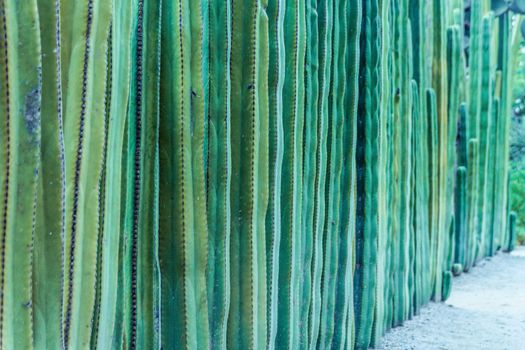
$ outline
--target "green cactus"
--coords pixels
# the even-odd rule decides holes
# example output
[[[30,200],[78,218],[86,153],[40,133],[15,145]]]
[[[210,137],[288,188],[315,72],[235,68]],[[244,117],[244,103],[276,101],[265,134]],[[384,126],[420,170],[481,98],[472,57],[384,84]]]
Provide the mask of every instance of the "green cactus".
[[[502,248],[504,243],[507,242],[507,244],[514,244],[514,240],[510,241],[509,235],[510,231],[501,234],[502,238],[500,242],[496,242],[495,245],[495,249],[500,249]],[[507,182],[506,189],[507,193],[505,194],[507,195],[506,212],[510,213],[511,211],[511,202],[510,197],[511,199],[510,192],[511,191],[510,184],[510,173],[507,178]],[[509,223],[508,221],[506,227],[508,228]],[[507,222],[509,219],[510,218],[507,218]]]
[[[462,53],[461,48],[461,34],[460,29],[456,26],[452,26],[447,29],[447,56],[448,78],[448,114],[447,159],[447,180],[446,187],[447,191],[446,196],[447,203],[446,208],[452,208],[454,201],[454,190],[455,168],[457,162],[456,147],[456,141],[458,133],[458,122],[460,110],[460,89],[461,57]],[[447,219],[447,225],[450,221],[452,215],[450,210]]]
[[[464,271],[468,272],[473,265],[475,260],[477,243],[476,239],[477,225],[477,213],[478,183],[477,179],[478,169],[478,139],[470,139],[468,144],[467,179],[468,184],[467,189],[468,214],[467,233],[467,248],[465,252],[465,258]]]
[[[315,204],[312,200],[315,196],[317,170],[316,166],[317,154],[317,144],[318,132],[317,128],[318,118],[319,71],[318,67],[319,53],[319,45],[318,22],[316,10],[318,2],[310,0],[306,2],[306,38],[307,44],[305,56],[305,106],[304,129],[304,146],[302,214],[301,229],[304,233],[303,248],[301,254],[304,260],[304,269],[310,272],[315,263],[316,268],[320,262],[318,252],[313,249],[314,240],[313,238],[315,214]],[[306,273],[303,278],[304,282],[301,292],[299,320],[304,320],[305,331],[299,333],[299,347],[309,347],[311,332],[309,318],[313,301],[313,281],[312,274]]]
[[[0,347],[7,349],[59,348],[312,349],[364,349],[378,345],[384,332],[417,314],[430,299],[445,300],[451,292],[452,276],[471,269],[479,258],[514,247],[516,216],[509,213],[508,172],[511,59],[510,14],[493,17],[487,1],[472,1],[469,16],[463,0],[293,0],[194,1],[0,0],[0,196],[0,263]]]
[[[391,59],[390,40],[390,29],[391,21],[389,13],[391,5],[389,1],[381,2],[379,9],[380,18],[378,23],[381,36],[380,67],[381,105],[379,110],[378,137],[379,146],[378,165],[378,206],[377,213],[378,217],[377,228],[377,257],[375,305],[374,317],[376,321],[373,326],[370,346],[376,346],[385,330],[389,328],[390,300],[390,270],[389,241],[391,237],[388,233],[388,212],[389,188],[388,183],[390,178],[388,165],[390,148],[387,138],[389,131],[389,124],[392,90],[389,63]]]
[[[443,282],[441,295],[443,300],[448,299],[452,290],[452,276],[453,278],[452,270],[454,264],[450,263],[450,270],[445,270],[443,273]],[[456,217],[452,216],[449,227],[449,236],[447,240],[449,245],[446,249],[446,253],[445,260],[447,262],[451,262],[453,258],[454,250],[454,246],[455,224],[455,218]]]
[[[502,116],[499,115],[499,99],[494,97],[490,118],[489,142],[487,161],[487,173],[485,199],[485,209],[484,226],[485,238],[484,255],[490,256],[494,255],[494,220],[495,184],[495,180],[498,175],[499,169],[496,168],[497,161],[496,160],[497,136],[497,128],[499,123],[498,119]]]
[[[442,296],[442,300],[446,300],[449,298],[452,288],[452,283],[453,275],[451,271],[444,271],[443,274],[443,282],[442,289],[443,287]]]
[[[106,86],[106,90],[104,116],[104,137],[103,154],[102,169],[99,184],[98,203],[99,207],[98,220],[99,220],[98,233],[96,271],[95,298],[92,332],[90,342],[91,347],[96,347],[98,337],[101,306],[102,290],[102,266],[104,261],[102,260],[103,254],[102,244],[104,237],[104,220],[105,204],[104,200],[105,188],[107,179],[106,175],[107,161],[108,130],[111,100],[111,83],[112,79],[111,72],[111,62],[112,54],[111,50],[112,44],[111,30],[108,37],[107,63]]]
[[[453,276],[459,276],[463,271],[463,266],[461,264],[457,263],[454,263],[452,267],[452,272]]]
[[[64,277],[62,314],[63,334],[63,343],[65,347],[85,347],[90,341],[91,331],[95,297],[94,287],[96,279],[96,264],[98,237],[98,204],[99,180],[103,160],[102,153],[104,141],[104,114],[96,111],[103,111],[107,70],[105,64],[95,63],[95,57],[106,57],[110,18],[110,4],[98,1],[84,3],[70,2],[70,9],[76,22],[82,23],[86,33],[71,30],[69,39],[73,42],[83,42],[81,50],[65,45],[63,53],[70,58],[63,70],[64,123],[65,166],[66,180],[65,208],[64,263],[66,272]],[[72,29],[67,27],[62,30]]]
[[[367,2],[363,8],[363,26],[361,34],[361,76],[366,76],[364,80],[359,80],[359,89],[366,92],[359,96],[359,113],[366,117],[357,120],[357,145],[356,149],[357,171],[356,186],[357,196],[356,219],[356,264],[354,276],[354,286],[360,289],[360,293],[354,293],[355,315],[356,349],[367,348],[371,340],[373,320],[368,316],[373,313],[376,295],[375,279],[377,258],[377,189],[378,173],[377,169],[378,153],[378,104],[372,103],[380,90],[378,78],[379,49],[372,40],[377,30],[378,2],[374,0]]]
[[[333,233],[336,237],[335,248],[337,257],[333,313],[333,329],[330,341],[326,343],[333,348],[344,348],[349,328],[348,321],[349,308],[354,308],[350,298],[350,290],[347,284],[351,277],[352,247],[351,243],[354,235],[353,229],[349,224],[355,222],[355,218],[348,216],[349,209],[355,212],[353,208],[354,203],[349,201],[354,198],[353,190],[350,186],[355,175],[355,152],[356,135],[355,128],[357,116],[357,94],[350,93],[357,84],[357,60],[349,55],[355,54],[359,39],[359,34],[355,24],[348,25],[348,16],[360,15],[358,6],[340,2],[339,7],[335,12],[340,18],[338,42],[340,47],[338,63],[340,76],[338,89],[334,89],[332,93],[336,101],[336,106],[341,118],[339,128],[340,177],[337,186],[334,190],[338,193],[339,198],[337,230]],[[349,113],[345,113],[347,107],[350,107]],[[347,96],[346,89],[350,89]]]
[[[113,12],[111,30],[112,46],[111,53],[111,83],[112,88],[109,113],[112,117],[112,121],[108,127],[106,136],[107,140],[106,164],[113,164],[113,166],[107,166],[105,172],[104,196],[103,237],[105,243],[102,247],[100,273],[100,308],[98,320],[97,346],[111,343],[113,339],[120,339],[120,325],[117,321],[121,307],[119,294],[121,290],[119,278],[120,272],[119,266],[121,259],[119,255],[120,247],[123,243],[119,234],[113,232],[120,232],[121,222],[121,213],[125,207],[125,202],[121,201],[125,194],[123,190],[125,186],[120,185],[127,175],[123,168],[125,164],[127,154],[123,152],[125,140],[124,136],[125,132],[127,116],[127,108],[130,91],[126,88],[115,88],[121,86],[128,87],[130,79],[130,72],[131,48],[129,44],[131,37],[131,16],[118,16]],[[130,13],[132,8],[130,2],[120,1],[114,3],[114,9],[118,9],[119,13]]]
[[[162,40],[168,49],[161,51],[161,70],[176,77],[174,85],[160,83],[160,113],[167,117],[160,120],[159,135],[159,202],[165,204],[159,207],[159,260],[162,273],[160,294],[161,302],[161,342],[182,344],[186,347],[195,347],[208,343],[206,291],[205,279],[207,247],[207,234],[204,193],[203,153],[201,149],[204,141],[204,109],[200,65],[199,32],[191,32],[190,28],[198,28],[199,15],[190,16],[190,11],[197,12],[183,1],[179,3],[163,2],[162,15]],[[170,275],[180,276],[181,281],[173,280]],[[172,54],[178,59],[169,59]],[[172,146],[174,151],[168,151]]]
[[[464,102],[460,105],[459,109],[457,137],[457,143],[456,158],[456,162],[458,166],[467,166],[468,152],[468,140],[467,136],[468,126],[468,105]]]
[[[516,226],[517,216],[516,212],[511,211],[509,215],[509,225],[508,223],[509,231],[509,243],[507,248],[508,252],[514,250],[516,237]]]
[[[232,83],[231,104],[232,118],[231,122],[232,182],[231,198],[232,222],[230,261],[231,302],[227,334],[227,346],[234,348],[254,348],[266,343],[266,280],[265,263],[266,255],[259,252],[265,252],[264,227],[268,194],[267,157],[266,151],[268,146],[268,105],[267,84],[264,78],[268,68],[268,36],[267,17],[260,4],[254,1],[245,8],[240,4],[233,4],[232,13],[232,48],[231,75]],[[243,21],[244,13],[249,13],[251,20]],[[241,64],[241,60],[249,64]],[[283,171],[283,177],[288,176]],[[283,179],[283,186],[287,180]]]
[[[509,143],[508,139],[510,124],[510,118],[498,118],[495,166],[501,174],[495,178],[495,188],[500,189],[495,192],[494,207],[494,224],[493,231],[495,236],[503,238],[508,231],[507,224],[507,218],[508,214],[506,204],[508,200],[507,193],[507,184],[506,180],[509,173],[507,160],[509,156]],[[510,14],[507,13],[499,17],[499,27],[500,37],[498,45],[499,58],[498,59],[498,68],[501,72],[500,112],[499,116],[508,116],[511,112],[510,106],[511,92],[511,78],[513,74],[511,62],[511,33],[510,29],[511,23]]]
[[[430,243],[429,247],[430,261],[430,276],[431,292],[433,297],[437,299],[435,282],[438,272],[441,268],[441,262],[438,258],[439,244],[439,231],[438,226],[439,222],[438,218],[439,208],[439,179],[438,175],[439,163],[439,151],[437,105],[436,95],[433,89],[428,89],[426,95],[426,103],[427,109],[426,113],[428,138],[429,164],[429,207],[430,213],[429,217],[430,225]]]
[[[414,195],[413,204],[414,226],[414,236],[412,239],[415,245],[414,262],[415,286],[413,303],[415,315],[419,313],[420,306],[424,303],[425,298],[425,277],[428,272],[426,262],[428,250],[428,191],[428,145],[426,127],[426,117],[420,113],[419,106],[421,105],[418,92],[419,88],[416,83],[412,80],[412,96],[413,110],[412,114],[413,134],[413,161],[412,165],[413,169],[413,187]]]
[[[475,1],[471,3],[470,20],[469,54],[468,56],[469,60],[468,64],[469,68],[469,102],[469,113],[467,139],[477,139],[479,134],[479,122],[480,114],[482,69],[481,68],[483,52],[482,49],[482,29],[481,25],[482,17],[482,1]]]
[[[391,327],[393,315],[393,280],[391,275],[393,263],[392,242],[393,236],[390,234],[394,217],[392,207],[394,188],[392,177],[393,169],[392,162],[394,149],[392,145],[393,136],[393,99],[395,95],[394,82],[391,71],[393,60],[392,42],[394,25],[392,9],[394,4],[390,1],[382,3],[381,10],[382,46],[381,61],[382,75],[382,105],[380,117],[381,154],[380,154],[382,173],[379,174],[381,181],[379,189],[381,196],[380,208],[383,219],[379,221],[381,230],[380,235],[378,254],[382,267],[378,280],[378,289],[382,284],[382,293],[377,293],[380,297],[377,301],[381,309],[378,308],[378,313],[375,317],[383,322],[377,322],[374,335],[374,342],[378,341],[380,335]]]
[[[465,255],[468,245],[467,239],[468,235],[467,226],[468,228],[468,218],[467,187],[467,169],[463,166],[459,166],[456,171],[455,209],[455,216],[456,220],[455,231],[455,245],[454,262],[465,266],[466,259]]]
[[[284,1],[270,1],[267,7],[269,31],[269,104],[270,108],[269,113],[269,191],[268,208],[266,220],[266,251],[267,279],[267,342],[270,349],[274,349],[277,330],[278,284],[279,268],[279,252],[281,232],[281,203],[280,196],[283,152],[282,99],[282,91],[284,72],[284,42],[283,38],[284,22]],[[305,152],[307,156],[313,152]],[[310,96],[306,94],[307,102]],[[217,66],[219,72],[221,67]],[[220,7],[220,2],[216,5]],[[226,146],[230,145],[227,141]],[[307,106],[311,104],[306,102]],[[305,113],[309,112],[307,108]]]
[[[320,337],[317,343],[324,347],[330,347],[334,335],[335,317],[335,299],[337,292],[337,282],[339,253],[340,207],[340,192],[342,164],[343,140],[343,117],[342,100],[344,89],[344,69],[342,65],[344,61],[342,55],[346,41],[344,37],[345,30],[343,22],[344,8],[341,8],[341,4],[334,3],[333,14],[334,18],[332,62],[332,80],[329,98],[329,128],[329,136],[328,153],[330,157],[328,170],[329,178],[327,185],[327,223],[325,227],[325,264],[324,277],[326,281],[323,286],[323,308],[326,312],[322,312]]]
[[[394,112],[394,120],[397,128],[395,135],[397,150],[396,154],[398,171],[394,176],[398,175],[398,219],[397,248],[397,265],[394,271],[395,277],[395,288],[394,325],[400,324],[404,320],[408,318],[410,306],[409,301],[409,250],[410,230],[409,226],[410,220],[410,194],[411,178],[410,173],[411,149],[409,141],[411,137],[412,128],[410,115],[412,106],[411,101],[410,81],[412,73],[409,68],[412,54],[410,45],[411,37],[407,35],[399,35],[399,48],[400,56],[395,58],[397,66],[398,81],[396,82],[399,93],[398,99],[399,109]],[[410,33],[410,24],[407,18],[407,1],[400,1],[398,5],[398,29],[399,33]],[[408,60],[402,58],[408,56]]]
[[[279,284],[283,286],[279,291],[278,322],[276,340],[276,346],[281,346],[287,348],[294,348],[298,342],[299,330],[299,309],[293,301],[299,297],[301,291],[299,283],[301,274],[302,262],[300,253],[302,241],[300,233],[302,192],[298,189],[302,188],[302,160],[304,97],[304,66],[306,33],[304,20],[305,16],[305,9],[303,0],[286,6],[284,21],[284,40],[285,46],[293,50],[286,55],[285,68],[290,74],[285,76],[283,88],[283,135],[284,153],[283,160],[281,201],[282,205],[281,216],[281,233],[279,271]]]
[[[317,130],[316,175],[313,199],[314,203],[313,235],[312,277],[312,291],[309,321],[309,345],[311,349],[316,346],[320,331],[322,309],[323,269],[325,258],[325,248],[323,235],[326,217],[325,198],[327,175],[328,111],[328,100],[331,60],[331,37],[332,29],[331,25],[332,1],[318,3],[317,9],[318,35],[319,41],[317,61],[318,71],[317,120],[316,126]]]
[[[35,205],[38,200],[39,176],[41,169],[40,145],[41,141],[41,124],[40,107],[42,95],[42,78],[41,41],[36,1],[21,2],[11,1],[4,1],[1,8],[1,44],[0,63],[3,76],[1,82],[1,129],[2,155],[0,159],[1,176],[0,181],[1,214],[0,279],[0,347],[8,349],[21,348],[33,348],[33,313],[32,285],[33,235],[35,231],[36,209]],[[38,272],[40,280],[48,272],[53,276],[53,268],[46,263],[47,269]],[[38,328],[36,336],[41,337],[43,322],[37,319],[36,324]],[[54,309],[48,316],[57,319]],[[41,243],[42,237],[37,238]],[[37,233],[41,236],[41,230]]]
[[[160,34],[159,28],[160,10],[159,6],[148,1],[137,3],[136,23],[132,23],[132,28],[136,28],[131,35],[131,72],[134,77],[131,81],[127,131],[128,160],[127,165],[128,180],[126,191],[127,201],[124,225],[125,239],[129,242],[124,249],[124,301],[127,305],[124,314],[124,336],[130,347],[152,347],[160,343],[160,332],[155,327],[155,314],[159,312],[157,289],[160,283],[160,275],[158,269],[159,260],[156,247],[158,243],[158,192],[156,188],[158,169],[157,149],[146,145],[158,145],[159,95],[159,82],[160,66],[157,58],[160,52],[159,42]],[[145,76],[144,72],[153,72]],[[152,34],[144,35],[145,31]]]
[[[429,55],[430,41],[426,39],[431,35],[428,29],[427,14],[430,9],[430,3],[414,0],[410,2],[410,14],[412,29],[412,36],[414,64],[413,63],[414,77],[418,84],[418,96],[413,98],[413,111],[419,106],[419,115],[413,123],[415,149],[413,162],[415,171],[413,180],[416,193],[416,202],[414,206],[416,220],[419,222],[416,226],[413,239],[416,243],[416,256],[419,260],[415,260],[414,264],[417,271],[416,278],[417,283],[415,292],[414,305],[415,313],[418,313],[420,307],[430,296],[431,291],[429,269],[430,269],[429,238],[432,223],[429,208],[430,185],[429,180],[429,162],[431,158],[429,152],[427,109],[426,91],[431,79],[431,69]]]
[[[208,209],[208,230],[209,234],[207,284],[208,296],[208,308],[210,335],[210,346],[214,348],[226,348],[226,333],[230,300],[230,279],[229,262],[231,221],[230,193],[231,189],[231,112],[230,96],[231,92],[230,71],[231,47],[230,39],[231,33],[231,7],[229,3],[225,4],[214,2],[209,7],[209,87],[208,162],[207,174],[208,178],[208,189],[207,193]]]
[[[484,255],[486,235],[485,229],[486,203],[485,199],[487,191],[488,156],[491,124],[492,93],[491,54],[490,50],[492,26],[492,16],[485,16],[482,21],[482,47],[483,49],[481,71],[482,69],[482,83],[483,88],[481,94],[479,128],[479,148],[478,152],[479,162],[479,169],[478,186],[479,192],[478,201],[477,244],[476,261]]]
[[[63,208],[64,204],[63,197],[65,189],[63,157],[64,153],[63,134],[63,118],[61,102],[62,92],[59,78],[61,73],[60,62],[60,51],[56,46],[57,40],[61,40],[56,29],[60,28],[59,17],[56,12],[56,3],[48,1],[38,1],[38,15],[40,19],[40,42],[56,44],[42,46],[42,76],[41,123],[40,174],[37,186],[37,195],[36,218],[33,245],[33,276],[32,299],[34,304],[39,307],[33,311],[34,343],[35,348],[61,348],[61,309],[62,267],[63,261],[57,262],[57,257],[62,260],[62,252],[64,221]],[[56,204],[52,205],[43,205],[47,201]]]
[[[447,193],[446,188],[449,177],[449,173],[447,165],[449,156],[448,155],[449,106],[447,90],[449,74],[447,64],[447,20],[446,16],[447,10],[447,6],[445,2],[438,0],[432,0],[432,7],[433,14],[432,27],[433,41],[432,74],[432,86],[435,92],[436,100],[437,136],[438,137],[437,146],[439,149],[437,163],[437,174],[438,188],[437,195],[435,233],[435,248],[434,252],[436,261],[436,269],[433,273],[433,300],[441,300],[442,282],[442,275],[441,271],[445,263],[446,249],[448,245],[447,237],[448,223],[448,217],[451,212],[447,206]]]

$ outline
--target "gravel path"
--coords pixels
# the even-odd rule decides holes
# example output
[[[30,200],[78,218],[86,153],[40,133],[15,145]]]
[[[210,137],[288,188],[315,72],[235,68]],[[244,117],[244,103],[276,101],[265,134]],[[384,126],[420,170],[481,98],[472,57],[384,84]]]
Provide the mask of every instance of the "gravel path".
[[[525,350],[525,247],[521,247],[510,254],[501,253],[490,259],[485,259],[469,272],[454,279],[452,294],[445,303],[431,303],[423,308],[420,315],[409,321],[402,327],[395,328],[386,335],[379,349],[392,350],[414,349],[419,350],[482,350]]]

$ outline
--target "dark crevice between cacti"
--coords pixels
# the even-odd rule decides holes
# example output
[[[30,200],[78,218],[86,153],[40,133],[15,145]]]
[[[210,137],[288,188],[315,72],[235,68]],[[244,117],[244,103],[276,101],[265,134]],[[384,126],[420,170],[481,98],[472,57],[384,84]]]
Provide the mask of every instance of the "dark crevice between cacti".
[[[135,113],[135,138],[133,200],[133,222],[131,247],[132,253],[131,260],[131,320],[130,349],[136,349],[137,327],[137,282],[138,248],[138,235],[140,210],[141,192],[141,152],[142,110],[142,99],[143,77],[142,59],[143,51],[143,20],[144,0],[139,0],[138,7],[136,37],[136,70],[135,74],[136,80]]]
[[[66,309],[66,313],[64,321],[64,347],[68,349],[69,343],[69,334],[71,319],[73,292],[73,284],[75,257],[75,245],[77,222],[77,212],[79,204],[79,192],[81,167],[83,148],[84,130],[86,113],[87,95],[88,66],[91,47],[90,43],[91,37],[91,26],[93,18],[93,0],[88,0],[87,9],[87,15],[85,41],[82,76],[81,101],[81,106],[79,126],[79,132],[77,150],[77,154],[75,163],[74,190],[71,231],[71,240],[69,261],[68,282],[68,291]]]
[[[4,73],[5,83],[5,97],[6,111],[5,116],[6,120],[5,125],[6,138],[5,142],[6,146],[6,161],[4,189],[3,215],[2,222],[1,257],[0,292],[0,349],[2,346],[3,334],[4,308],[5,265],[5,256],[7,228],[7,218],[9,190],[11,147],[10,126],[10,107],[9,84],[8,54],[7,31],[5,7],[5,0],[3,2],[1,17],[2,17],[3,42],[5,71]]]

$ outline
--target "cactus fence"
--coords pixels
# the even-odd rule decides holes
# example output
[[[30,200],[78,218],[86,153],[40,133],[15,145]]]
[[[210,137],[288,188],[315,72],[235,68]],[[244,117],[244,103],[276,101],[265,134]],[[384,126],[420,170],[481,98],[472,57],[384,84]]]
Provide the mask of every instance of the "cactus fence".
[[[364,349],[379,342],[385,331],[418,313],[422,304],[449,296],[453,273],[469,270],[480,259],[510,245],[508,225],[508,151],[511,13],[494,18],[487,0],[459,0],[0,0],[0,349],[207,349]]]

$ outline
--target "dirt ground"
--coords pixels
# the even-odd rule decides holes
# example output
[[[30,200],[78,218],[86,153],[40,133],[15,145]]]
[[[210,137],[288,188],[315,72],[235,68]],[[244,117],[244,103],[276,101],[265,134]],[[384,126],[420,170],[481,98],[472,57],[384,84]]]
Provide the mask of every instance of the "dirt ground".
[[[386,335],[378,349],[395,350],[415,349],[420,350],[482,350],[525,350],[525,247],[521,247],[510,254],[500,253],[494,257],[483,261],[470,271],[454,279],[452,294],[445,303],[431,303],[422,310],[420,315],[406,322],[404,326],[393,329]]]

